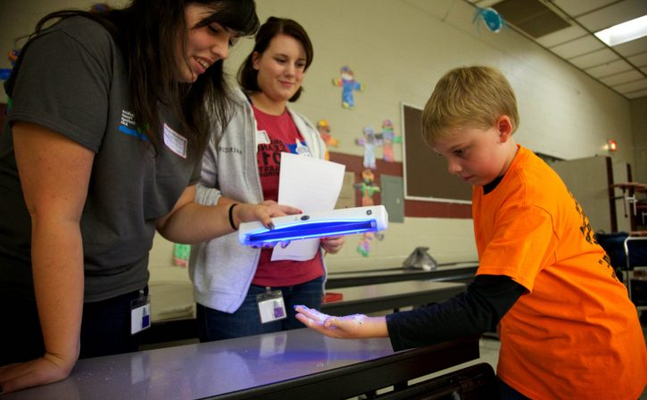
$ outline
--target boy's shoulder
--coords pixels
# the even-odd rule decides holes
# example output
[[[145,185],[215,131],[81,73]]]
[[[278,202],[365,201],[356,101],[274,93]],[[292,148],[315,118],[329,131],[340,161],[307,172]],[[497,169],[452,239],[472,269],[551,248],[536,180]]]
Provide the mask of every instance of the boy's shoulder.
[[[506,183],[510,190],[521,200],[529,204],[547,203],[545,202],[554,203],[555,199],[560,197],[567,192],[565,185],[557,173],[545,162],[531,151],[521,146],[513,164],[506,175],[507,175]]]

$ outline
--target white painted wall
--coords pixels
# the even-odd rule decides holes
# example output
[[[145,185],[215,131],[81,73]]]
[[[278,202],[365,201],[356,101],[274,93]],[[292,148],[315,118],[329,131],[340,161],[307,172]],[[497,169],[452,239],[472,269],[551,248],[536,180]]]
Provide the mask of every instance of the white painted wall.
[[[631,101],[631,109],[633,137],[634,164],[632,166],[633,179],[638,182],[647,183],[647,96]]]
[[[496,34],[472,23],[474,11],[471,5],[461,0],[257,0],[258,13],[262,21],[271,15],[293,18],[306,27],[314,44],[315,57],[304,83],[305,93],[294,107],[314,121],[325,117],[330,122],[333,136],[341,141],[339,152],[361,155],[363,149],[353,143],[367,124],[379,127],[383,119],[390,118],[400,135],[400,102],[423,107],[436,82],[449,69],[457,66],[485,64],[500,68],[508,77],[517,93],[521,118],[517,141],[533,150],[564,159],[582,158],[605,153],[603,147],[609,137],[615,139],[621,148],[613,156],[616,161],[636,162],[634,169],[645,177],[644,139],[637,140],[634,135],[644,135],[645,124],[632,132],[632,112],[645,114],[645,101],[632,108],[627,100],[513,31],[507,28]],[[372,256],[363,259],[354,249],[359,239],[351,236],[341,254],[327,257],[331,270],[336,270],[398,266],[416,246],[428,246],[431,254],[441,262],[475,260],[476,253],[470,220],[406,218],[404,224],[391,224],[382,242],[373,242]],[[19,35],[30,32],[38,18],[50,11],[67,6],[88,6],[94,2],[79,0],[0,0],[0,52],[4,53],[12,48],[12,39]],[[355,72],[357,80],[365,85],[365,91],[355,94],[356,108],[350,111],[341,108],[341,89],[331,84],[343,65],[349,65]],[[158,238],[151,253],[151,267],[169,265],[173,245]],[[251,48],[251,40],[242,40],[231,53],[228,70],[234,72]],[[402,161],[401,147],[396,145],[396,160]],[[0,58],[0,67],[8,68],[8,61]],[[642,145],[642,153],[633,146]]]

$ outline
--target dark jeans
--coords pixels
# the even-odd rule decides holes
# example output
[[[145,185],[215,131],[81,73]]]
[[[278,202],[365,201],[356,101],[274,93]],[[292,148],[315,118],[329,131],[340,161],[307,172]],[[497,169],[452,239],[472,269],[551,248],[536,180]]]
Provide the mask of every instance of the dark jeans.
[[[497,382],[499,390],[501,400],[532,400],[517,391],[513,388],[508,385],[499,378],[497,376]]]
[[[283,295],[286,309],[287,317],[284,319],[263,324],[260,319],[256,296],[266,292],[266,287],[262,286],[251,285],[243,303],[237,311],[231,314],[212,309],[197,303],[197,311],[198,333],[201,342],[205,342],[224,339],[268,333],[306,327],[295,318],[296,313],[294,309],[294,305],[305,305],[310,308],[320,309],[323,290],[323,277],[299,285],[284,287],[272,287],[271,290],[281,290]]]
[[[139,290],[110,299],[98,302],[84,304],[82,317],[80,358],[95,357],[137,351],[139,344],[139,335],[130,335],[131,318],[130,313],[130,302],[139,297]],[[2,324],[0,331],[0,365],[31,360],[42,356],[45,351],[41,329],[35,301],[18,300],[0,294],[0,320]]]

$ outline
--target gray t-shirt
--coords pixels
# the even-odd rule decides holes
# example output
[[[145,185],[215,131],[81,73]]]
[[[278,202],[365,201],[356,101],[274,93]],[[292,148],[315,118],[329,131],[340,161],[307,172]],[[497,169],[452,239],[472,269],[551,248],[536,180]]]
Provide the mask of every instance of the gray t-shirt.
[[[28,45],[18,63],[16,79],[8,94],[12,102],[0,143],[0,292],[19,299],[34,297],[30,261],[31,222],[24,201],[15,161],[11,123],[18,121],[32,122],[48,128],[75,141],[96,153],[81,222],[84,256],[86,302],[99,301],[144,288],[148,279],[148,253],[151,248],[158,219],[168,214],[186,187],[197,182],[200,172],[200,160],[189,161],[187,145],[178,122],[170,113],[160,112],[161,141],[157,156],[137,131],[129,98],[127,72],[122,53],[106,29],[92,20],[82,17],[72,17],[53,26]]]

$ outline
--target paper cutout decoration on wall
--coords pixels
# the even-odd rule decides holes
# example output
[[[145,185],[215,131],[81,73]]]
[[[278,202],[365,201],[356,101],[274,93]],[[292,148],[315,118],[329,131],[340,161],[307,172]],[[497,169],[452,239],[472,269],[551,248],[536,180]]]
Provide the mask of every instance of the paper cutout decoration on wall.
[[[329,150],[328,152],[329,147],[339,147],[339,141],[333,137],[330,133],[330,126],[327,120],[323,119],[317,122],[317,128],[319,133],[323,140],[326,145],[325,159],[329,161]]]
[[[369,206],[374,205],[373,196],[375,193],[380,192],[380,187],[374,184],[374,172],[370,169],[366,169],[361,174],[362,178],[361,182],[354,185],[355,189],[357,189],[361,192],[362,196],[361,201],[362,206]]]
[[[90,13],[99,14],[107,12],[111,10],[111,6],[106,3],[96,3],[91,6]]]
[[[381,145],[381,134],[376,134],[372,126],[366,126],[363,130],[364,137],[356,139],[356,144],[364,147],[363,167],[365,168],[376,169],[376,165],[375,148]]]
[[[389,162],[394,162],[393,145],[395,143],[402,143],[402,136],[395,136],[392,121],[388,119],[384,119],[382,126],[382,130],[381,134],[382,140],[383,160]]]
[[[376,239],[380,241],[384,239],[384,235],[380,232],[368,232],[361,235],[360,241],[356,249],[356,251],[364,257],[368,257],[370,253],[371,249],[371,242]]]
[[[371,232],[367,233],[363,233],[359,243],[356,249],[358,253],[365,257],[368,257],[370,252],[371,246],[371,242],[374,238],[374,234]]]
[[[362,194],[361,202],[362,206],[369,206],[374,205],[373,196],[375,192],[380,192],[380,188],[374,184],[375,175],[371,169],[365,169],[362,173],[362,182],[354,185],[355,188],[360,190]],[[371,249],[371,242],[375,239],[382,240],[385,236],[380,232],[367,232],[362,234],[360,241],[356,249],[356,251],[365,257],[368,257]]]
[[[477,23],[481,20],[485,23],[486,27],[491,31],[497,34],[504,25],[505,27],[505,22],[499,13],[495,9],[491,8],[483,8],[477,7],[473,21],[473,23]]]
[[[190,255],[191,246],[186,244],[179,244],[174,244],[173,266],[188,267],[188,262]]]
[[[8,58],[11,64],[12,68],[4,69],[0,69],[0,80],[8,80],[11,74],[13,66],[14,66],[16,61],[17,61],[20,51],[17,49],[12,49],[8,54]]]
[[[347,109],[353,109],[355,105],[353,92],[363,90],[364,86],[355,80],[354,73],[348,66],[343,66],[341,70],[341,78],[334,78],[332,83],[336,86],[342,86],[342,106]]]

